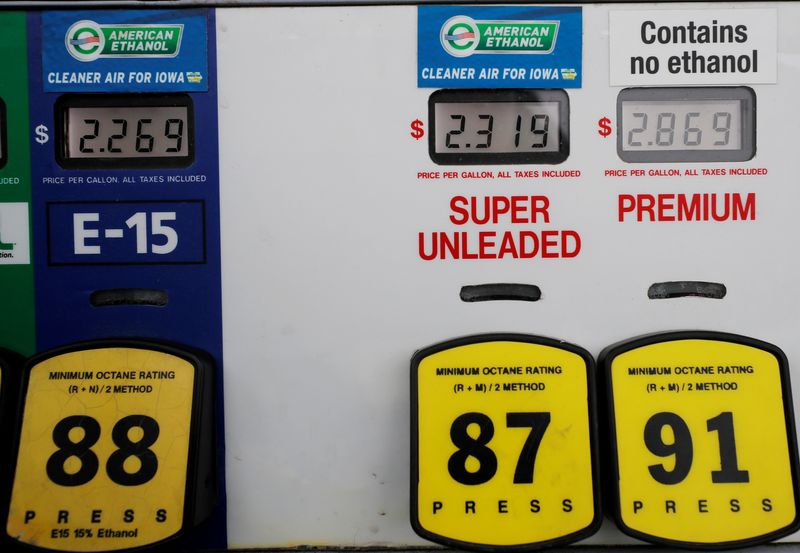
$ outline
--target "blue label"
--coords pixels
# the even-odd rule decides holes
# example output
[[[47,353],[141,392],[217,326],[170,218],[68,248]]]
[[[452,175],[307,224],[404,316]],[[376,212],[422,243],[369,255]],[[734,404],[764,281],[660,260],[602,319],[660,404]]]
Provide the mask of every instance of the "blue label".
[[[38,130],[30,136],[32,193],[31,216],[38,351],[81,341],[117,337],[165,340],[208,352],[215,360],[217,503],[208,520],[171,544],[172,549],[182,551],[223,550],[227,547],[226,525],[223,381],[219,183],[215,11],[201,8],[184,10],[33,12],[28,14],[31,128]],[[188,164],[157,163],[159,157],[144,155],[141,165],[102,154],[93,160],[81,156],[79,167],[62,162],[57,154],[66,152],[65,118],[55,116],[64,104],[102,107],[110,99],[133,108],[164,105],[188,105],[186,116],[194,122],[183,129],[193,153],[180,161]],[[116,144],[128,149],[147,132],[152,135],[182,134],[177,128],[154,127],[137,131],[139,112],[118,115],[127,120],[127,129],[104,120],[97,123],[97,152],[118,134],[127,135]],[[168,293],[167,305],[119,305],[96,307],[91,303],[92,292],[121,288],[157,289]],[[47,83],[52,73],[99,72],[98,83]],[[161,83],[155,73],[196,72],[202,77],[199,83]],[[152,74],[150,82],[126,82],[131,73]],[[107,48],[104,40],[133,40],[134,44]],[[75,56],[95,59],[80,61],[66,49],[70,40],[79,48]],[[64,92],[137,92],[133,94],[60,94]],[[129,54],[132,48],[138,57],[111,57],[122,51]],[[109,25],[123,31],[112,35]],[[147,46],[135,41],[156,40]],[[144,148],[130,156],[148,153]]]
[[[42,54],[44,90],[50,92],[155,92],[208,91],[207,35],[205,14],[196,10],[165,11],[141,10],[132,11],[106,10],[80,12],[68,11],[43,13],[42,18]]]
[[[418,88],[580,88],[582,84],[582,9],[578,7],[518,6],[418,6]]]
[[[49,253],[49,265],[75,264],[145,264],[206,263],[204,201],[192,201],[158,202],[95,202],[91,203],[71,202],[52,202],[47,204],[47,214]]]

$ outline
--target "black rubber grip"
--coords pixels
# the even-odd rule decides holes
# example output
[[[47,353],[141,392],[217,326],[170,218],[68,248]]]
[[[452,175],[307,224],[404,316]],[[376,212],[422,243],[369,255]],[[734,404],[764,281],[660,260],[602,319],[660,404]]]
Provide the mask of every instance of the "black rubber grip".
[[[463,302],[475,302],[505,300],[526,301],[538,301],[541,297],[541,291],[539,287],[535,285],[525,284],[501,283],[495,283],[491,284],[471,285],[461,287],[460,297]]]
[[[721,283],[706,282],[700,281],[676,281],[672,282],[653,283],[648,290],[648,297],[651,299],[667,299],[691,296],[715,299],[720,299],[724,298],[727,292],[725,285]]]
[[[129,305],[155,306],[160,307],[167,305],[169,297],[166,291],[157,289],[123,288],[119,289],[112,289],[100,290],[92,292],[90,299],[91,306],[99,307]]]

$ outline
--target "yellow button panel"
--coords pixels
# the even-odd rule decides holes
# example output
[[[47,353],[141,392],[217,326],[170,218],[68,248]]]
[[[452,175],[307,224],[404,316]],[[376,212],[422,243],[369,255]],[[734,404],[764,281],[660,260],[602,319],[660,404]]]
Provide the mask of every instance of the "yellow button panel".
[[[631,535],[651,542],[684,547],[723,548],[763,543],[798,530],[798,508],[797,450],[787,359],[781,350],[770,344],[741,336],[711,332],[677,332],[646,337],[612,347],[602,353],[599,363],[605,379],[609,403],[609,436],[612,454],[609,470],[615,470],[615,515],[621,529]]]
[[[151,344],[124,342],[83,345],[37,356],[28,363],[24,375],[25,394],[6,533],[20,542],[45,549],[64,551],[115,551],[153,544],[177,536],[187,524],[194,525],[199,479],[213,474],[208,458],[212,448],[200,444],[203,433],[213,436],[208,410],[211,378],[209,361],[186,351]]]
[[[593,360],[586,350],[554,340],[526,335],[502,334],[467,337],[433,346],[417,353],[412,359],[412,457],[411,502],[412,526],[421,537],[450,546],[486,550],[522,550],[570,542],[594,534],[600,522],[595,432]]]

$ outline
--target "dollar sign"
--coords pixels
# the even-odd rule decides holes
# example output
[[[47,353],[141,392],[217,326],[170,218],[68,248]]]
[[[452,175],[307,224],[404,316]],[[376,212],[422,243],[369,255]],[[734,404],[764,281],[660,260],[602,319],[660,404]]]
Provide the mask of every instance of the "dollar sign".
[[[597,122],[599,126],[598,133],[604,138],[608,137],[611,133],[611,121],[608,117],[604,117]]]
[[[418,140],[424,136],[425,132],[423,128],[423,123],[420,119],[415,119],[411,124],[412,130],[410,134],[414,139]]]
[[[35,129],[36,138],[34,139],[41,145],[42,145],[49,141],[48,129],[45,125],[39,124]]]

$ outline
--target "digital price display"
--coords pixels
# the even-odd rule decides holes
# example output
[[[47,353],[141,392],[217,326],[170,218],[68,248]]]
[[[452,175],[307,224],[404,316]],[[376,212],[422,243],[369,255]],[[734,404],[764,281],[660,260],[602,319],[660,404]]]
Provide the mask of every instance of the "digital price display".
[[[413,529],[423,538],[457,548],[488,550],[521,550],[576,541],[594,533],[600,524],[592,356],[581,348],[546,338],[511,333],[462,338],[433,346],[415,353],[411,364],[412,435],[411,518]]]
[[[115,551],[152,545],[177,536],[206,518],[213,504],[215,492],[212,362],[205,354],[168,345],[130,340],[106,340],[72,346],[38,355],[27,362],[23,377],[23,403],[6,531],[9,537],[28,546],[61,551]]]
[[[569,156],[569,98],[564,90],[439,90],[430,95],[429,102],[429,119],[431,130],[429,137],[429,154],[434,163],[446,165],[499,164],[555,164],[563,162]]]
[[[756,145],[755,92],[747,87],[718,87],[700,88],[686,87],[682,88],[631,88],[620,91],[617,104],[617,119],[618,123],[617,146],[619,157],[626,162],[706,162],[745,161],[754,158]]]
[[[7,142],[7,114],[5,102],[0,97],[0,168],[4,167],[8,161]]]
[[[186,167],[194,161],[194,122],[192,101],[188,95],[144,95],[126,94],[122,95],[65,95],[56,102],[56,151],[59,164],[66,168],[128,168],[133,167],[156,168]]]
[[[606,380],[609,420],[610,463],[615,487],[615,515],[622,531],[649,542],[672,546],[719,549],[759,544],[791,533],[800,528],[798,513],[798,457],[787,359],[781,350],[771,344],[736,335],[694,331],[649,336],[609,348],[600,355],[600,365]]]

